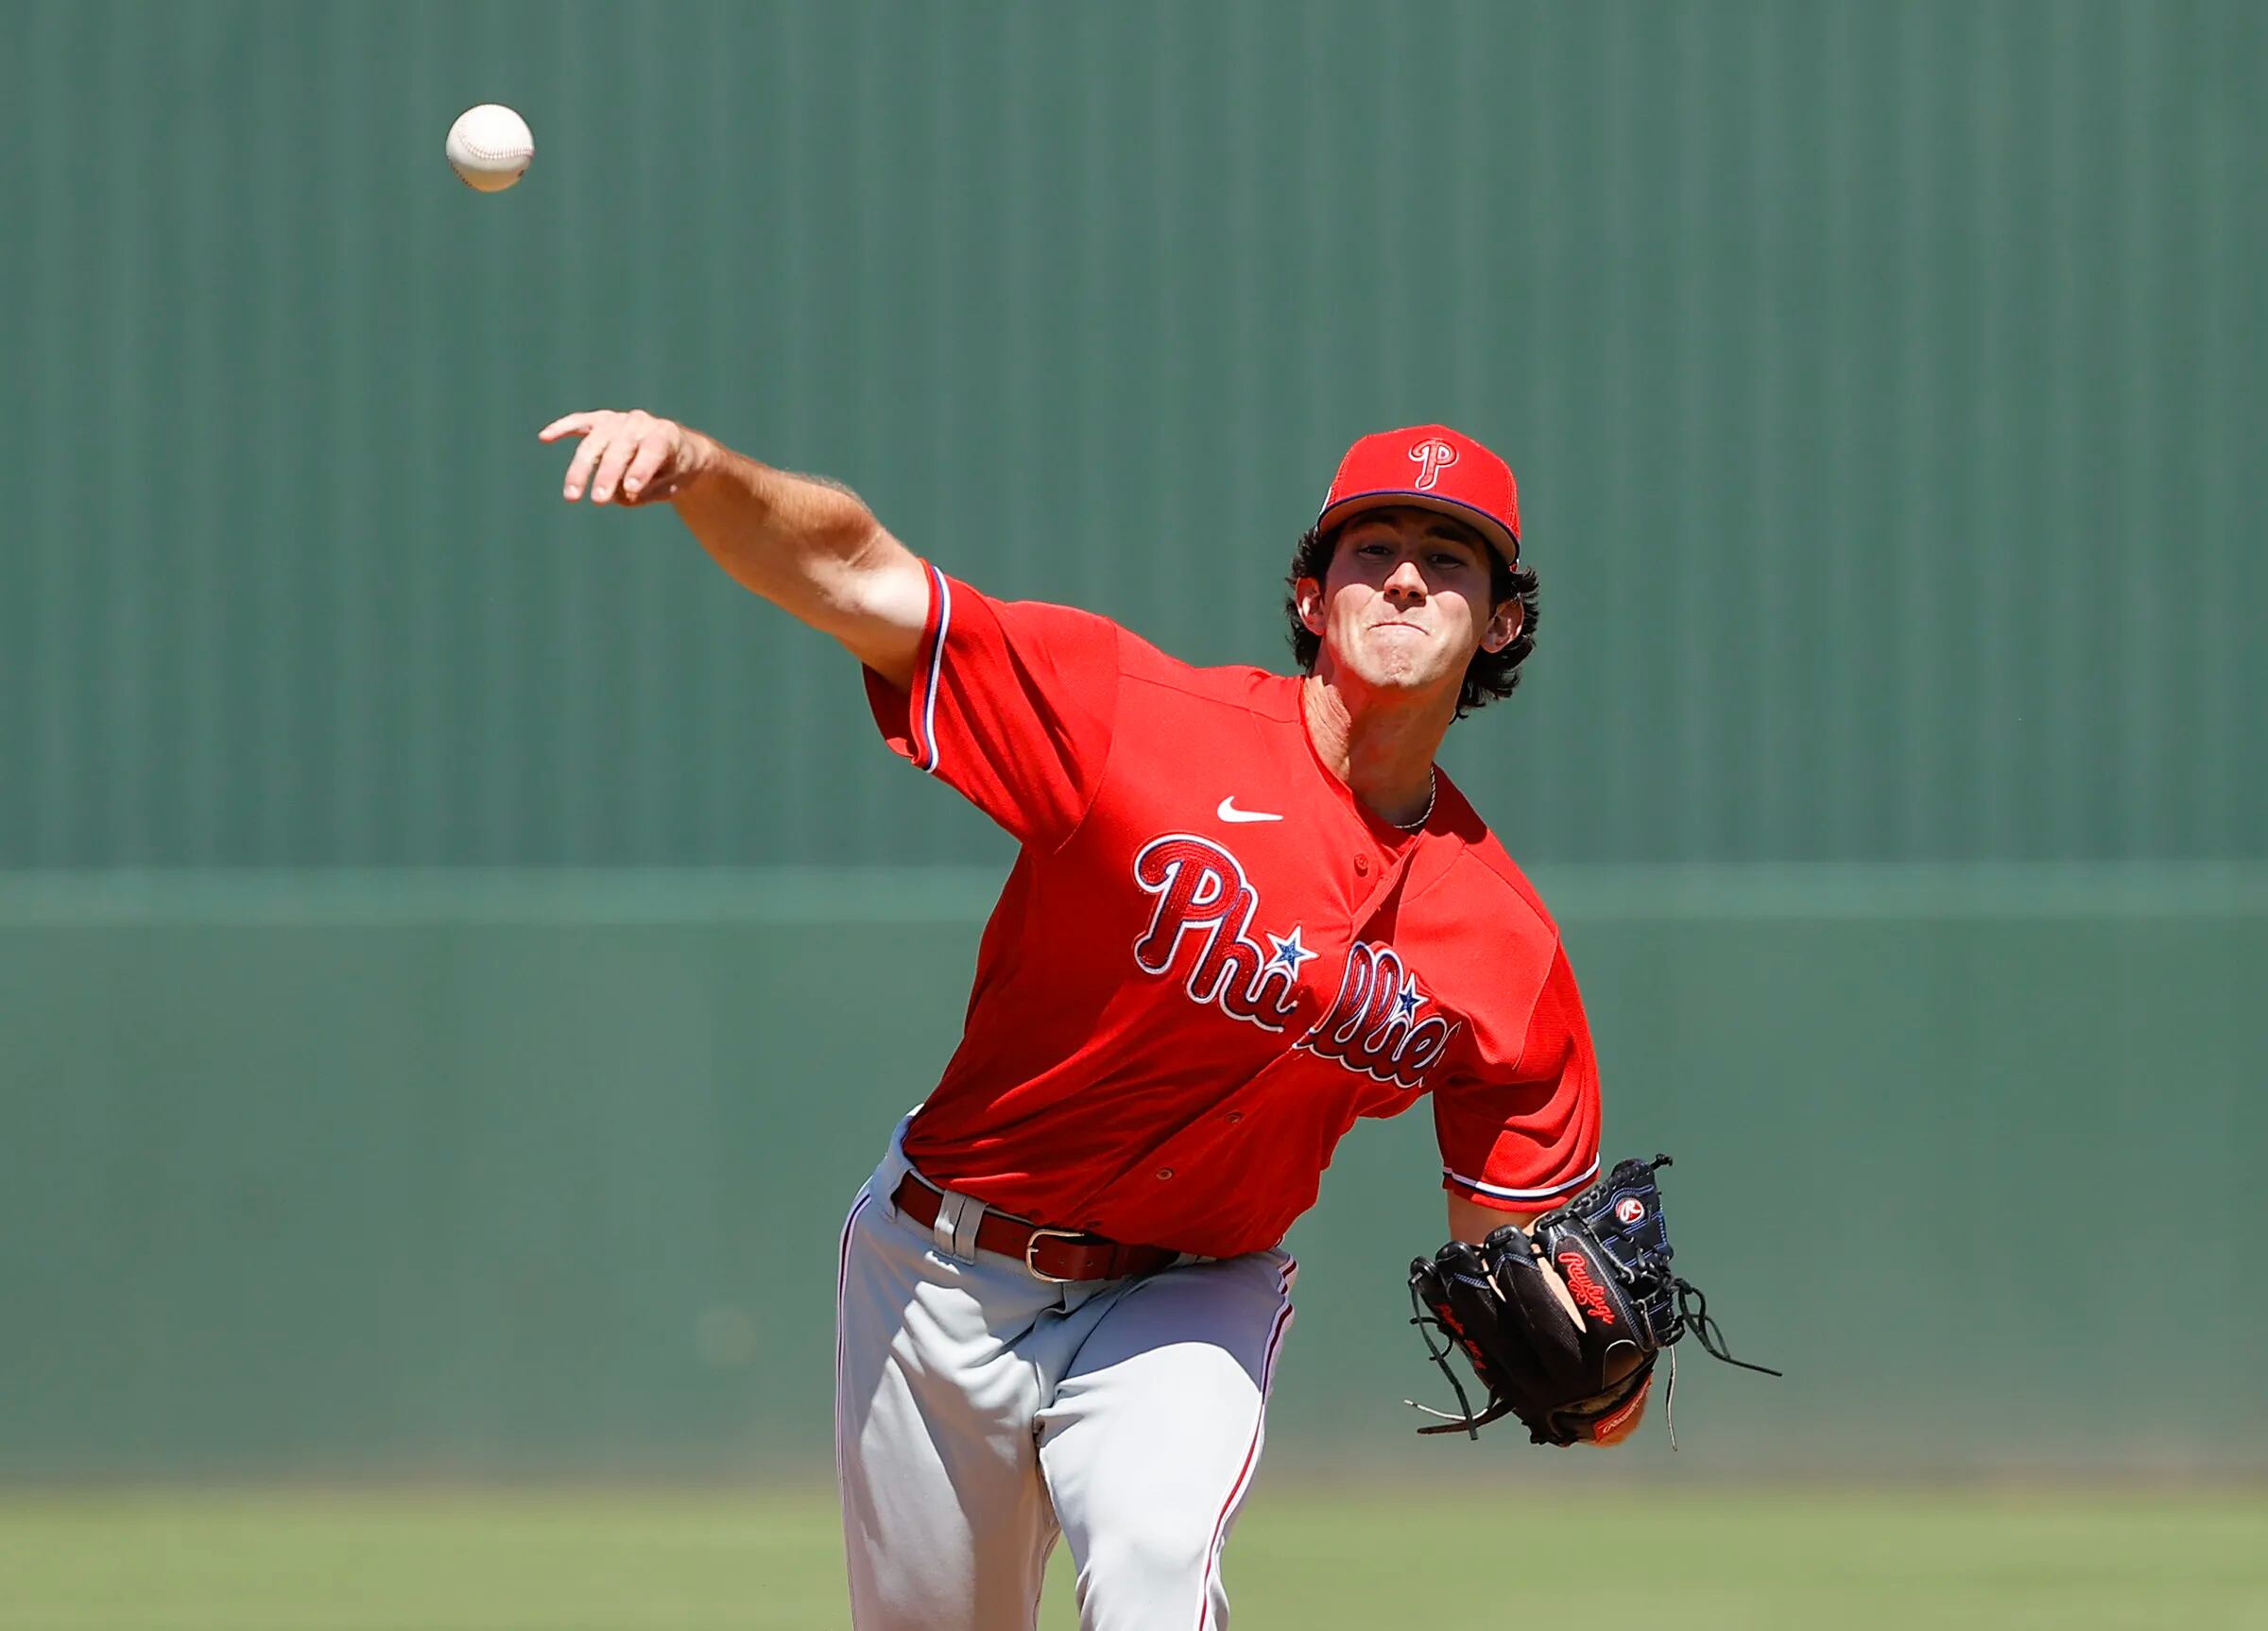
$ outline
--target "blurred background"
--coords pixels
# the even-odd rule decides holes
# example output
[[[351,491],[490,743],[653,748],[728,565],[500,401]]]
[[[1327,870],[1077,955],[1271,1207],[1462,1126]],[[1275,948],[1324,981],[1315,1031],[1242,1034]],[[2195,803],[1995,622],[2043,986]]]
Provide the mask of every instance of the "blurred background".
[[[1641,1581],[1705,1624],[1894,1623],[2268,1624],[2268,1285],[2256,1238],[2268,1124],[2268,757],[2260,314],[2268,13],[2243,0],[2044,4],[378,4],[0,0],[0,366],[19,426],[0,542],[0,1625],[342,1624],[351,1622],[432,1624],[839,1624],[839,1563],[828,1493],[833,1247],[852,1191],[948,1056],[1007,841],[874,740],[850,661],[730,585],[667,514],[567,509],[538,427],[571,408],[649,406],[775,463],[845,479],[913,546],[994,593],[1086,605],[1196,661],[1283,664],[1281,575],[1347,442],[1371,428],[1441,419],[1508,455],[1544,609],[1521,694],[1452,732],[1449,764],[1560,917],[1607,1074],[1607,1156],[1669,1152],[1681,1262],[1765,1378],[1687,1365],[1674,1456],[1658,1426],[1612,1459],[1414,1438],[1404,1399],[1440,1391],[1404,1322],[1403,1267],[1442,1228],[1428,1117],[1358,1126],[1297,1233],[1302,1294],[1248,1519],[1252,1624],[1373,1624],[1348,1570],[1412,1588],[1411,1539],[1572,1495],[1658,1518],[1702,1579]],[[449,121],[483,100],[524,112],[539,154],[513,192],[474,195],[442,163]],[[534,1534],[545,1557],[558,1603],[501,1571]]]

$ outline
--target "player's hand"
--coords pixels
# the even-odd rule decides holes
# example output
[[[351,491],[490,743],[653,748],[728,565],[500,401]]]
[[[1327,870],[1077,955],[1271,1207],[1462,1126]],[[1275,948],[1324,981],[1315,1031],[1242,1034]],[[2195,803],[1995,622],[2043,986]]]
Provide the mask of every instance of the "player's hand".
[[[568,503],[578,501],[587,489],[594,506],[617,502],[630,506],[676,497],[703,471],[713,449],[706,438],[675,421],[636,411],[595,410],[568,414],[543,428],[539,438],[547,444],[572,436],[583,438],[565,473],[562,493]]]

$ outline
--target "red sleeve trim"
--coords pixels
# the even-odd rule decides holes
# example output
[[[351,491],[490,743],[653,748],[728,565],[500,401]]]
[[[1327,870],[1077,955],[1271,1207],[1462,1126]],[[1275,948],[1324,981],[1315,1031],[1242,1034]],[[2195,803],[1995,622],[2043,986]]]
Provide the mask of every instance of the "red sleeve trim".
[[[1595,1180],[1600,1167],[1595,1154],[1588,1165],[1573,1176],[1556,1184],[1537,1189],[1522,1189],[1492,1184],[1462,1175],[1443,1167],[1444,1188],[1479,1204],[1507,1210],[1545,1210]]]

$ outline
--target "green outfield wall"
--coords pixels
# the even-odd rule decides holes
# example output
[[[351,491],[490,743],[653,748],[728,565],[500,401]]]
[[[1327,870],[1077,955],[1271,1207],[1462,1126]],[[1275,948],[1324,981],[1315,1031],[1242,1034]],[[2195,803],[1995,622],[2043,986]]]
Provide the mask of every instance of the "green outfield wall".
[[[856,488],[910,544],[990,592],[1089,606],[1198,662],[1283,662],[1280,574],[1348,440],[1381,426],[1445,419],[1509,455],[1544,615],[1519,696],[1453,730],[1446,762],[1561,913],[1609,1075],[1609,1154],[1670,1151],[1681,1254],[1743,1350],[1788,1366],[1784,1383],[1686,1366],[1683,1468],[2261,1468],[2268,1296],[2256,1244],[2268,988],[2268,489],[2245,472],[2267,442],[2268,8],[2240,0],[1658,4],[776,0],[0,0],[0,378],[14,414],[0,531],[0,1478],[805,1471],[826,1460],[832,1255],[849,1193],[948,1054],[1005,840],[876,746],[850,661],[727,583],[669,517],[567,510],[538,427],[571,407],[646,405]],[[1360,1127],[1295,1241],[1305,1263],[1273,1455],[1507,1466],[1407,1437],[1403,1396],[1435,1397],[1403,1320],[1400,1268],[1440,1230],[1426,1124]],[[451,118],[489,99],[526,113],[540,152],[519,188],[475,197],[441,162]]]
[[[835,1237],[853,1188],[950,1050],[992,873],[842,868],[747,873],[46,878],[0,885],[0,1478],[246,1475],[802,1474],[826,1465]],[[1544,869],[1599,1034],[1611,1156],[1666,1150],[1681,1266],[1709,1292],[1739,1353],[1785,1365],[1781,1383],[1689,1363],[1679,1388],[1680,1469],[2261,1468],[2268,1426],[2255,1375],[2268,1328],[2257,1222],[2267,1074],[2268,877],[2258,868],[1570,867]],[[1408,1331],[1400,1270],[1443,1227],[1426,1116],[1358,1126],[1291,1243],[1303,1263],[1271,1453],[1488,1471],[1515,1451],[1408,1440],[1402,1398],[1440,1392]]]
[[[850,480],[913,545],[993,592],[1089,605],[1197,661],[1280,661],[1280,575],[1347,442],[1366,429],[1445,418],[1503,449],[1521,476],[1528,554],[1545,583],[1539,651],[1517,708],[1453,745],[1455,767],[1529,857],[1586,861],[2268,859],[2268,657],[2249,612],[2267,600],[2264,414],[2268,9],[2249,0],[1615,4],[1259,0],[1101,4],[526,0],[0,0],[0,366],[19,418],[0,540],[0,867],[905,864],[988,858],[974,819],[899,823],[888,764],[843,750],[860,706],[839,659],[730,590],[666,518],[567,513],[536,428],[572,406],[648,404],[782,463]],[[440,159],[450,119],[487,99],[522,108],[540,145],[526,181],[492,198],[458,187]]]

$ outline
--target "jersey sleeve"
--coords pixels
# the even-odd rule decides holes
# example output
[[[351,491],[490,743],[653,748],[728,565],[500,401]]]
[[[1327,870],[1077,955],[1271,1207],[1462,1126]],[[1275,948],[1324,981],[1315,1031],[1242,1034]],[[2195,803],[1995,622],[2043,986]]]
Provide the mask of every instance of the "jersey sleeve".
[[[917,767],[949,783],[1022,843],[1053,846],[1077,827],[1091,800],[1108,754],[1120,677],[1119,628],[1103,617],[1050,604],[997,601],[925,564],[930,585],[930,608],[910,692],[899,690],[870,669],[865,674],[868,705],[886,743]]]
[[[1597,1175],[1601,1114],[1595,1056],[1581,1000],[1563,950],[1554,943],[1551,963],[1528,1022],[1518,1057],[1497,1079],[1466,1079],[1445,1084],[1433,1097],[1446,1190],[1478,1204],[1513,1212],[1551,1210],[1592,1181]]]

